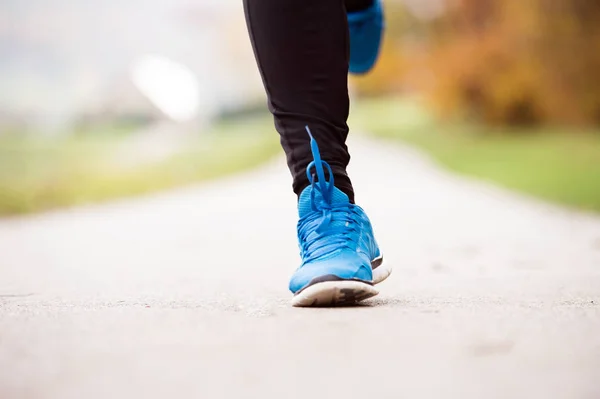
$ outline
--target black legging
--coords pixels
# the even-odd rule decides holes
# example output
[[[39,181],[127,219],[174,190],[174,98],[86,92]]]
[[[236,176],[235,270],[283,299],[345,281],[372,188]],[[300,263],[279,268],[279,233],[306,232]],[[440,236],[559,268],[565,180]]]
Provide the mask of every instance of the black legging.
[[[352,185],[346,171],[350,157],[345,143],[348,133],[347,121],[349,109],[347,81],[349,56],[349,41],[345,0],[244,0],[246,19],[255,55],[268,97],[269,110],[274,114],[275,126],[281,137],[281,144],[286,154],[288,165],[293,177],[293,190],[298,195],[307,185],[306,168],[312,159],[308,136],[304,127],[308,125],[319,146],[323,160],[331,165],[335,179],[335,185],[349,196],[352,202],[354,195]],[[347,4],[352,11],[372,5],[373,0],[347,0]]]

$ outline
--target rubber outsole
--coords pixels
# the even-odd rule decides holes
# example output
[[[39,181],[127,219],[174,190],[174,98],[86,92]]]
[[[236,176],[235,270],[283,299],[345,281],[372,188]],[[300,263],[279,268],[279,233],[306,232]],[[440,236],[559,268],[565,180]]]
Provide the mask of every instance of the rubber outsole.
[[[301,291],[292,298],[292,306],[299,307],[319,307],[342,306],[349,306],[354,305],[365,299],[372,297],[378,294],[378,290],[371,285],[362,281],[354,280],[339,280],[337,281],[330,281],[320,282],[307,287]]]
[[[383,256],[381,256],[371,261],[371,265],[373,270],[373,284],[379,284],[390,276],[392,269],[388,264],[383,262]]]

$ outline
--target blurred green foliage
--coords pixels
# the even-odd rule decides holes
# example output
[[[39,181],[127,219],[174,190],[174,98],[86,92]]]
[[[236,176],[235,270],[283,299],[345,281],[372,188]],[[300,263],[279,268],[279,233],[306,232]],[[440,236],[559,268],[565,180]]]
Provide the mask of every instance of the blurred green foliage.
[[[60,207],[101,201],[114,198],[142,194],[212,178],[258,165],[279,152],[280,147],[269,118],[263,116],[220,124],[207,133],[189,135],[179,150],[155,162],[124,164],[122,158],[116,156],[130,138],[130,130],[109,128],[99,129],[93,133],[81,132],[60,137],[45,138],[38,135],[0,135],[0,215],[19,214]]]
[[[426,151],[441,164],[454,171],[495,183],[555,202],[600,212],[600,129],[593,130],[585,129],[535,128],[495,127],[454,121],[453,123],[442,122],[431,115],[415,100],[384,98],[365,100],[358,103],[353,111],[350,122],[353,128],[360,128],[381,137],[397,139]]]

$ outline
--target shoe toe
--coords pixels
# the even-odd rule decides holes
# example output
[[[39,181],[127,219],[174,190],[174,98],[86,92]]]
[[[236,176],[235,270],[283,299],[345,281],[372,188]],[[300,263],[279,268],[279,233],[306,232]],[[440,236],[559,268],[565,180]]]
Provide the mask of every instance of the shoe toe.
[[[289,290],[295,293],[310,285],[316,280],[324,279],[325,282],[328,277],[346,280],[360,280],[372,283],[373,277],[370,261],[357,253],[352,251],[343,251],[326,259],[311,262],[303,265],[295,272],[290,281]]]

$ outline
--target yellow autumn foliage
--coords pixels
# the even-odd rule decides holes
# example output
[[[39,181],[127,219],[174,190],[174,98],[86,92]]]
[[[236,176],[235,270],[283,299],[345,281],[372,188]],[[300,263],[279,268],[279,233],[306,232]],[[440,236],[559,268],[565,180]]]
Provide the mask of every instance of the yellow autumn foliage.
[[[490,124],[531,124],[552,123],[575,124],[600,124],[600,2],[593,0],[456,0],[448,2],[444,13],[429,22],[411,18],[400,2],[387,2],[388,28],[380,62],[372,76],[352,80],[358,91],[364,94],[386,93],[390,91],[417,91],[428,96],[441,114],[460,114],[472,116]]]

